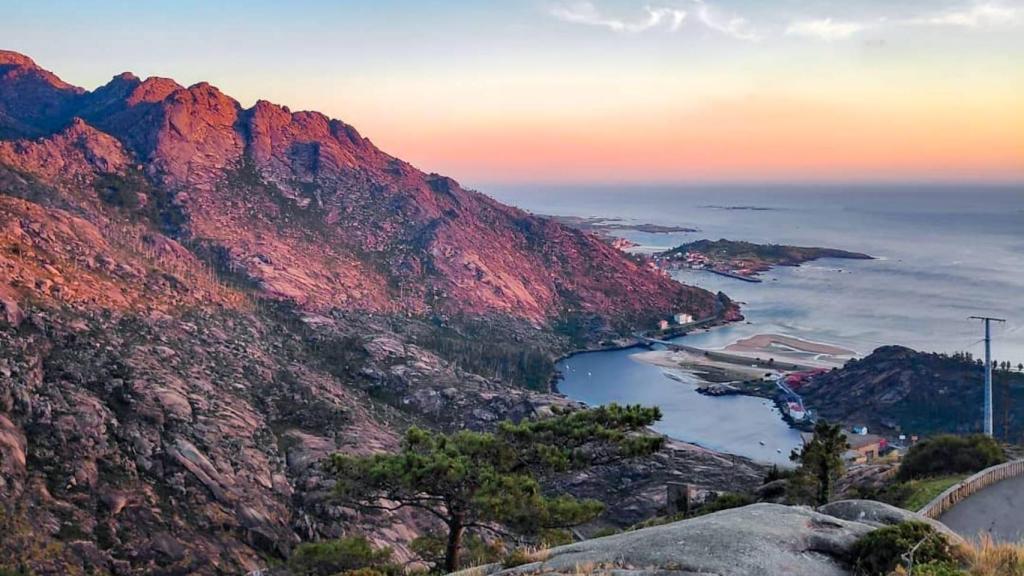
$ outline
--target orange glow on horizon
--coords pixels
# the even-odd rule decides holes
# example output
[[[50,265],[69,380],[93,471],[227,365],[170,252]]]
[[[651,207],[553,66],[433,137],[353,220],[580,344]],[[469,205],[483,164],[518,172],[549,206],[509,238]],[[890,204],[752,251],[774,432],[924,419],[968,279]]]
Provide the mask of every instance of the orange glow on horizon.
[[[1024,178],[1024,108],[945,102],[935,99],[926,104],[910,102],[863,106],[852,103],[824,103],[789,97],[775,96],[717,101],[706,106],[664,115],[608,116],[584,123],[577,120],[555,123],[510,117],[487,123],[463,125],[436,125],[414,133],[405,128],[400,135],[383,132],[378,144],[428,170],[479,181],[676,181],[714,179],[797,179],[850,180],[935,178],[944,179],[1014,180]]]

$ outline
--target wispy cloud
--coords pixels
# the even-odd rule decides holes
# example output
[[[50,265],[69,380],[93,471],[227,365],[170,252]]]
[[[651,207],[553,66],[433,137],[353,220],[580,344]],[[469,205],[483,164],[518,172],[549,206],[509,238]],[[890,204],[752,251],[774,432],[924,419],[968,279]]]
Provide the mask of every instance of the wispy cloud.
[[[649,6],[644,7],[644,14],[633,20],[629,20],[608,16],[601,12],[592,2],[581,0],[582,1],[564,2],[551,6],[550,13],[555,17],[567,22],[605,28],[617,32],[636,33],[663,26],[673,31],[679,30],[687,15],[686,11],[674,8]]]
[[[761,36],[757,33],[747,19],[735,15],[725,16],[720,15],[715,9],[702,0],[693,0],[697,7],[697,16],[701,23],[713,30],[740,40],[751,41],[761,40]]]
[[[632,16],[622,17],[610,15],[591,0],[555,0],[548,10],[551,15],[566,22],[602,28],[619,33],[638,33],[655,29],[680,30],[691,15],[697,25],[732,38],[745,41],[757,41],[763,39],[761,32],[750,21],[739,15],[725,13],[708,0],[662,0],[663,4],[649,4],[635,11]],[[956,27],[974,29],[1014,26],[1024,24],[1024,0],[965,0],[964,4],[938,12],[925,12],[897,17],[880,13],[872,19],[846,19],[835,17],[805,17],[792,20],[781,29],[783,34],[831,42],[845,40],[873,30],[919,27]],[[768,29],[778,32],[780,28],[769,24]]]
[[[1018,24],[1024,19],[1024,12],[1023,8],[988,2],[978,3],[968,7],[947,11],[911,21],[914,24],[919,24],[943,26],[956,26],[974,28],[993,26],[1002,26]]]
[[[829,18],[792,22],[785,30],[785,35],[810,37],[828,41],[832,41],[845,39],[865,30],[870,26],[866,23],[851,21],[837,21]]]
[[[872,21],[845,21],[826,18],[794,21],[785,29],[785,34],[790,35],[809,37],[830,41],[846,39],[864,31],[884,27],[957,27],[977,29],[1004,26],[1012,26],[1024,23],[1024,8],[1015,6],[991,2],[977,2],[941,12],[923,14],[919,16],[899,19],[880,18]]]

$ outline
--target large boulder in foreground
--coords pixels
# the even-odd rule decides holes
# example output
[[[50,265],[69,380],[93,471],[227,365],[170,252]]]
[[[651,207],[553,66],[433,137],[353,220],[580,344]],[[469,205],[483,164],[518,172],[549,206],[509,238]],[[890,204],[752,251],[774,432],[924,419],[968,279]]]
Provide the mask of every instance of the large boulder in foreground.
[[[693,519],[553,548],[545,560],[505,570],[498,567],[482,573],[510,575],[543,574],[614,573],[620,576],[670,574],[684,576],[849,576],[850,553],[856,540],[876,528],[869,524],[841,519],[807,509],[762,503],[725,511]]]

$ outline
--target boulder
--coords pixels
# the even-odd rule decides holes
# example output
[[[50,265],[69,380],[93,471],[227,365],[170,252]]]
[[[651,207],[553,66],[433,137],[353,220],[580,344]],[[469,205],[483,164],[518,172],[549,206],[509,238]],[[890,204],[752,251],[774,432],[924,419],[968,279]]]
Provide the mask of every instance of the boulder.
[[[18,327],[24,319],[24,314],[18,305],[13,299],[0,297],[0,320],[3,320],[14,327]]]
[[[914,512],[896,507],[882,502],[869,500],[844,500],[829,503],[818,508],[819,512],[841,519],[865,524],[875,527],[887,526],[909,521],[918,521],[928,523],[937,531],[945,535],[954,543],[962,543],[963,539],[942,523]]]
[[[674,574],[690,576],[849,576],[850,549],[858,539],[874,529],[872,525],[837,518],[805,508],[761,503],[660,526],[628,532],[554,548],[540,561],[504,570],[498,565],[482,574],[577,574],[585,572],[614,573],[620,576],[635,575]]]

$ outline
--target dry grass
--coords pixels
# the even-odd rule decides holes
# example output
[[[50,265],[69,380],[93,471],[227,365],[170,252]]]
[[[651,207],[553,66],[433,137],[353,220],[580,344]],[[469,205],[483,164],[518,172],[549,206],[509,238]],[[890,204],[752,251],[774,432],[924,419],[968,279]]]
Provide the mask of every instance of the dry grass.
[[[981,535],[978,541],[973,541],[958,547],[956,553],[960,560],[961,568],[952,567],[940,570],[920,567],[914,570],[913,575],[921,574],[925,576],[940,575],[975,576],[1024,576],[1024,542],[1016,544],[996,543],[989,535]],[[902,566],[893,571],[892,576],[909,576],[908,570]]]
[[[973,543],[967,547],[965,554],[969,568],[967,573],[973,576],[1024,576],[1024,543],[1016,544],[1002,544],[994,542],[989,536],[983,535],[978,543]]]

